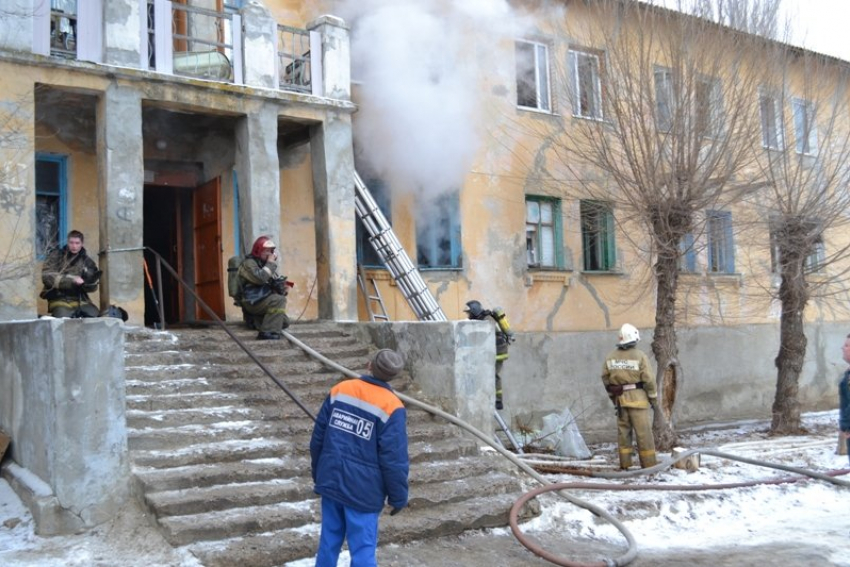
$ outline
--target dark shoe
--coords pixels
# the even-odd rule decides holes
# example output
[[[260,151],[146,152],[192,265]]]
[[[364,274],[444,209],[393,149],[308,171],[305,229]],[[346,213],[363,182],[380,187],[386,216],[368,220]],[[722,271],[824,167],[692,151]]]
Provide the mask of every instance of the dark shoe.
[[[257,340],[280,340],[281,336],[275,332],[264,332],[260,331],[257,336]]]
[[[498,400],[498,398],[495,403],[495,406],[496,410],[503,410],[503,404],[502,400]]]

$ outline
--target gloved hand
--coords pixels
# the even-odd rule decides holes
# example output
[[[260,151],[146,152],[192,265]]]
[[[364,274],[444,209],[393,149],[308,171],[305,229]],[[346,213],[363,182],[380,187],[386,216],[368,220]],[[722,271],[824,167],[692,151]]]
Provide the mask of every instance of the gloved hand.
[[[392,510],[390,512],[390,516],[393,516],[399,513],[404,508],[392,508]]]

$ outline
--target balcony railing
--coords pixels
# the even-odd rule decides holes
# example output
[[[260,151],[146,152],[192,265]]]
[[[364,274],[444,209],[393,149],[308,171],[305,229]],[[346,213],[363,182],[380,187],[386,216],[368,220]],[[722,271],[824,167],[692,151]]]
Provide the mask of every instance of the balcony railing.
[[[306,30],[278,24],[277,40],[278,44],[277,54],[278,58],[279,84],[279,89],[308,93],[312,92],[311,67],[311,34]]]
[[[162,0],[147,0],[148,39],[147,46],[148,67],[164,73],[243,84],[241,45],[241,17],[237,14],[217,11],[195,6]]]

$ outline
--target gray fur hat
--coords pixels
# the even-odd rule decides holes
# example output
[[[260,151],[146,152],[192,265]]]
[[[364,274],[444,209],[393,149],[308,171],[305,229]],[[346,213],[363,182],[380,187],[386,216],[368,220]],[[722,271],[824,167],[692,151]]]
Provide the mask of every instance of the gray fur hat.
[[[401,355],[390,349],[381,349],[375,355],[371,362],[372,375],[376,378],[383,381],[389,381],[396,377],[404,367],[404,361]]]

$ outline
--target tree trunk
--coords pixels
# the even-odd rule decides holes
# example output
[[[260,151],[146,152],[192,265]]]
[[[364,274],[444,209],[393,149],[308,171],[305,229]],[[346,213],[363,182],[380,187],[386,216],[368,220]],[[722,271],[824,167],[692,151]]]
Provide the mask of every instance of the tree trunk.
[[[658,398],[655,411],[653,430],[657,451],[669,451],[679,442],[674,429],[673,413],[676,399],[679,374],[678,349],[675,325],[676,297],[679,271],[678,260],[678,253],[673,254],[660,254],[655,266],[655,272],[657,288],[656,323],[652,348],[657,364],[656,378],[658,389]]]
[[[772,414],[771,433],[779,435],[795,434],[801,432],[800,405],[798,400],[799,380],[805,357],[807,342],[803,325],[803,313],[808,300],[808,291],[805,279],[803,266],[805,258],[798,249],[791,248],[788,250],[780,249],[780,256],[783,260],[781,267],[781,280],[779,296],[781,307],[780,346],[775,362],[777,370],[777,382]]]

